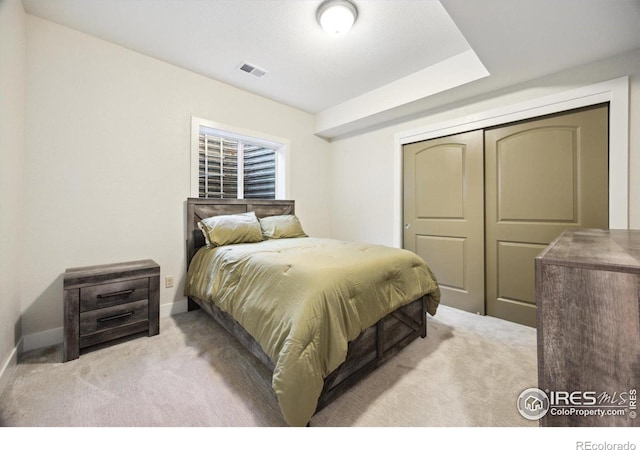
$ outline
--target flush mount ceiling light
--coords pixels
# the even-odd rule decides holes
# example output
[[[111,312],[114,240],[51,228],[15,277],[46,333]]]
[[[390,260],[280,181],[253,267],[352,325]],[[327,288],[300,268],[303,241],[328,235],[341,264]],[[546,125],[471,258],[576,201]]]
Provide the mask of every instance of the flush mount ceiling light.
[[[346,34],[350,29],[354,23],[357,17],[357,8],[351,1],[345,0],[325,0],[319,7],[317,11],[317,20],[325,31],[331,35],[338,36]]]

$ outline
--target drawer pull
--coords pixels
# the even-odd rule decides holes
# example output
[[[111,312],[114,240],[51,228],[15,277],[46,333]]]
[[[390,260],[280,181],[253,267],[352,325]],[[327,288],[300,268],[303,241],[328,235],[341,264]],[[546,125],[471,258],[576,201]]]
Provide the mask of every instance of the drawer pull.
[[[98,298],[105,298],[123,295],[127,295],[133,293],[135,289],[127,289],[129,290],[125,290],[104,294],[98,294]]]
[[[121,318],[130,316],[134,314],[133,311],[129,311],[111,316],[100,318],[97,320],[100,322],[105,322]]]

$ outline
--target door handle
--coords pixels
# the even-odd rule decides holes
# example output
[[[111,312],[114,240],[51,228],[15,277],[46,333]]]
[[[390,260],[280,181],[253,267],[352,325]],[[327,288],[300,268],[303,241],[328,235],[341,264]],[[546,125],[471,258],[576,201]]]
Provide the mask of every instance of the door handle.
[[[408,230],[411,228],[411,224],[409,223],[408,223],[404,225],[404,228]]]

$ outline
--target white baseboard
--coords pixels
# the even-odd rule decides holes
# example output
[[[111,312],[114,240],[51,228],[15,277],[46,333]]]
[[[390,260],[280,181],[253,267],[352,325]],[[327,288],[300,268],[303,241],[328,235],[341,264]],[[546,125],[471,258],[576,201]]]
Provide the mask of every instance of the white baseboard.
[[[64,332],[63,327],[53,329],[26,335],[21,339],[21,345],[17,346],[18,352],[20,354],[28,351],[59,344],[63,342],[64,336]],[[186,299],[179,301],[160,305],[160,318],[168,317],[182,313],[187,312],[188,308],[188,302]]]
[[[7,359],[2,366],[0,370],[0,396],[4,391],[4,390],[8,384],[11,376],[12,370],[17,364],[18,350],[22,343],[22,338],[17,346],[12,350]]]
[[[188,311],[188,302],[186,299],[179,301],[160,305],[160,316],[161,318],[179,314],[183,313]]]
[[[63,327],[60,327],[48,330],[41,332],[24,335],[22,348],[20,348],[20,352],[27,352],[36,349],[56,345],[63,342]]]

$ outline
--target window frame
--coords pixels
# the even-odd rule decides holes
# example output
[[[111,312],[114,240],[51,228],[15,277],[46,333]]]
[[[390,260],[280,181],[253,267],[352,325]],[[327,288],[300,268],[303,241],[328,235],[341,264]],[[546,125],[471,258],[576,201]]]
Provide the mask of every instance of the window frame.
[[[246,144],[250,144],[273,148],[276,154],[276,175],[275,200],[282,200],[287,199],[289,193],[290,143],[288,139],[277,137],[254,131],[219,123],[198,117],[192,116],[191,120],[190,191],[190,197],[199,198],[199,138],[201,126],[213,130],[217,136],[230,139],[239,140]],[[237,198],[244,198],[244,193],[239,190]]]

